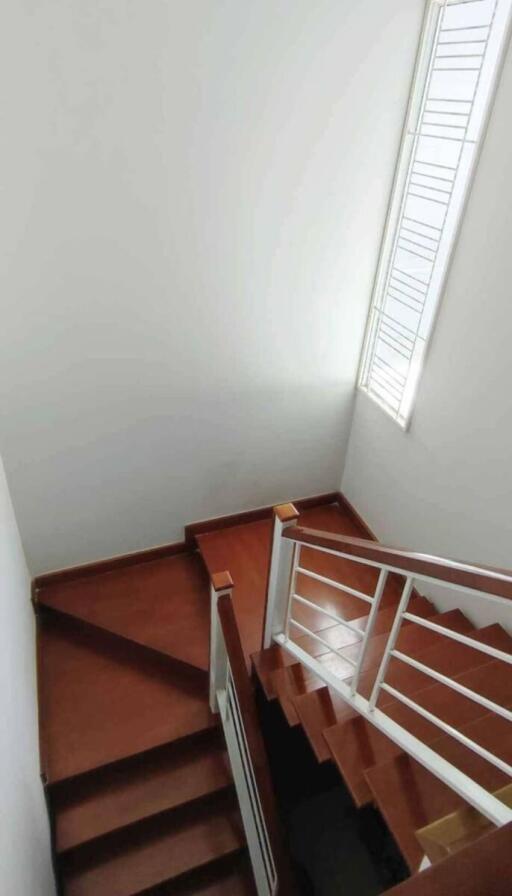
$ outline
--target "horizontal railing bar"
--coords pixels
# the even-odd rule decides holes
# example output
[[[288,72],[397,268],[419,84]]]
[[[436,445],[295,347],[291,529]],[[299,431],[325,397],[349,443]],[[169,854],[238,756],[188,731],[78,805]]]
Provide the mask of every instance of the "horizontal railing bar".
[[[473,38],[475,39],[451,40],[439,41],[437,46],[463,45],[470,44],[486,44],[488,39],[480,38]]]
[[[388,318],[390,321],[406,330],[414,336],[417,334],[410,328],[400,322],[396,320],[390,315],[382,309],[377,312],[381,315],[380,316]]]
[[[341,659],[354,668],[357,663],[350,658],[343,655],[340,650],[330,645],[327,641],[317,634],[292,618],[290,618],[289,623],[300,630],[306,635],[313,638],[327,648],[329,652],[333,652]]]
[[[378,386],[389,391],[390,396],[399,403],[401,401],[403,394],[403,389],[400,388],[390,380],[385,378],[383,372],[380,368],[372,367],[371,373],[369,375],[370,380],[375,380]]]
[[[432,203],[438,204],[445,207],[450,203],[428,196],[423,196],[409,191],[406,198],[412,197],[421,199],[425,201],[434,202]],[[412,252],[411,252],[411,254],[417,254]]]
[[[397,287],[390,283],[388,289],[392,289],[414,302],[418,303],[419,306],[422,307],[424,303],[425,295],[423,295],[421,299],[407,293],[398,287]],[[395,279],[403,285],[410,289],[414,289],[415,287],[410,286],[402,281],[398,280],[395,275],[392,274],[390,279]],[[415,310],[420,310],[419,308]]]
[[[401,236],[400,236],[397,244],[400,249],[416,256],[430,262],[434,262],[435,258],[431,258],[410,248],[406,245],[401,245],[399,241],[408,242],[412,242],[407,240],[407,239]],[[435,250],[429,250],[433,252],[435,257]],[[423,198],[428,198],[427,196]]]
[[[476,754],[492,764],[508,776],[512,777],[512,766],[505,762],[495,755],[465,735],[460,731],[447,723],[401,692],[388,684],[382,683],[381,688],[414,711],[436,726],[446,734],[452,737]]]
[[[447,103],[465,104],[471,106],[467,113],[469,116],[471,113],[471,108],[472,104],[470,100],[464,100],[459,98],[453,97],[430,97],[428,102]],[[434,163],[423,163],[426,164],[436,164]],[[456,171],[456,168],[451,169]],[[442,167],[448,167],[447,165]]]
[[[395,271],[401,272],[399,269],[393,268],[390,274],[390,279],[396,280],[398,282],[403,286],[420,294],[421,298],[418,298],[414,296],[411,296],[415,301],[422,302],[424,299],[428,291],[428,284],[425,284],[426,289],[424,290],[420,289],[419,287],[407,282],[397,275]]]
[[[481,53],[477,54],[465,54],[461,53],[459,54],[450,54],[436,55],[434,60],[439,61],[445,59],[471,59],[469,58],[478,59],[483,59],[485,55]],[[447,68],[449,71],[458,69]]]
[[[412,349],[408,355],[403,351],[401,351],[395,346],[390,343],[386,340],[380,331],[378,334],[378,339],[406,360],[409,361],[412,356]],[[403,251],[408,251],[404,249]]]
[[[402,653],[400,650],[392,650],[390,655],[413,668],[425,674],[431,678],[484,707],[490,711],[495,713],[512,722],[512,711],[500,705],[467,687],[435,670],[410,656]]]
[[[512,600],[512,574],[507,571],[485,566],[469,565],[456,560],[389,547],[369,540],[310,529],[302,526],[292,526],[283,532],[283,537],[322,550],[360,562],[379,567],[385,567],[404,574],[436,582],[444,582],[452,587],[459,587],[466,591],[484,595],[489,598],[508,601]]]
[[[455,631],[408,612],[403,614],[403,618],[464,644],[495,658],[503,661],[512,664],[512,654],[503,651]]]
[[[441,28],[439,33],[443,34],[444,33],[452,32],[457,31],[482,30],[489,29],[490,25],[470,25],[466,26],[461,26],[453,27]]]
[[[400,374],[394,370],[388,362],[387,362],[377,354],[375,356],[381,363],[384,367],[389,369],[390,373],[390,377],[392,374],[396,379],[398,384],[405,385],[405,378]],[[402,380],[402,383],[399,381]]]
[[[472,144],[476,143],[476,141],[465,138],[460,138],[452,136],[426,133],[422,129],[422,131],[413,132],[409,132],[410,136],[428,137],[426,138],[446,140],[452,142]],[[433,125],[428,123],[424,123],[423,127],[445,127],[445,125]]]
[[[451,110],[425,109],[424,115],[446,115],[453,116],[469,118],[469,112],[460,112]],[[413,164],[429,164],[424,162],[420,163],[416,162]]]
[[[404,340],[406,342],[414,346],[414,340],[401,333],[398,329],[387,321],[388,320],[383,319],[383,315],[381,315],[380,326],[383,327],[387,327],[392,333],[387,333],[388,337],[393,339],[398,342],[397,336]],[[409,345],[405,343],[402,347],[409,351]]]
[[[376,364],[375,366],[376,370],[372,370],[371,376],[374,376],[377,372],[384,381],[388,386],[394,389],[398,396],[402,396],[404,387],[397,384],[386,371],[385,369]]]
[[[416,177],[420,177],[427,178],[442,182],[453,186],[453,178],[448,177],[444,177],[427,172],[416,170],[416,165],[422,163],[416,163],[415,161],[412,171],[412,175]],[[424,224],[422,226],[428,226],[430,225]],[[454,114],[452,113],[445,113],[448,114]],[[437,113],[431,113],[434,114],[439,114]]]
[[[411,279],[414,280],[422,285],[426,287],[428,287],[428,282],[421,279],[413,275],[394,266],[393,270],[394,270]],[[413,288],[415,287],[410,287]]]
[[[512,810],[464,773],[388,717],[385,713],[377,708],[370,712],[368,700],[359,694],[351,694],[350,685],[339,677],[324,664],[319,662],[283,634],[274,636],[274,640],[342,697],[350,706],[428,770],[496,825],[502,825],[512,821]]]
[[[389,297],[415,313],[420,314],[422,313],[423,304],[420,305],[420,307],[416,307],[407,303],[404,301],[389,293],[389,289],[394,289],[397,291],[395,287],[390,284],[388,287],[387,294]],[[407,295],[402,292],[401,295]]]
[[[296,593],[294,593],[291,598],[314,610],[322,613],[344,627],[363,638],[365,633],[363,629],[351,624],[348,620],[343,619],[336,614],[320,606],[313,601],[311,601]]]
[[[367,602],[372,603],[373,598],[363,592],[337,582],[327,577],[321,575],[310,570],[307,570],[302,567],[297,567],[297,572],[328,585],[329,585],[341,591],[346,592]]]
[[[431,70],[434,72],[447,72],[445,71],[452,72],[472,72],[477,73],[480,71],[480,67],[444,67],[436,66]]]
[[[383,406],[388,408],[392,413],[394,415],[398,415],[400,407],[400,402],[397,402],[396,407],[392,403],[392,397],[386,394],[384,390],[379,390],[378,384],[370,378],[368,381],[368,389],[371,390],[372,394],[376,395],[378,400]]]
[[[433,252],[435,255],[436,249],[424,245],[413,240],[408,237],[402,235],[404,228],[402,228],[400,232],[399,239],[407,242],[415,246],[423,249],[426,251]]]

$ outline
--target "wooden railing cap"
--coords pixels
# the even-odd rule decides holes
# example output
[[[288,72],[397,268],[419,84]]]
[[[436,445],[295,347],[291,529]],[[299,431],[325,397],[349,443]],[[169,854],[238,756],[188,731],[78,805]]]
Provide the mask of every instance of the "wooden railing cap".
[[[304,544],[319,547],[352,556],[394,569],[414,577],[432,578],[446,583],[512,600],[512,571],[493,568],[481,565],[474,565],[455,560],[387,546],[365,539],[312,529],[296,525],[283,532],[283,537]]]
[[[281,523],[291,522],[292,521],[299,518],[299,512],[296,508],[292,503],[289,503],[280,505],[274,507],[274,513]]]
[[[214,591],[217,592],[226,591],[233,588],[234,586],[233,580],[229,571],[223,571],[221,572],[213,573],[211,576],[211,583]]]

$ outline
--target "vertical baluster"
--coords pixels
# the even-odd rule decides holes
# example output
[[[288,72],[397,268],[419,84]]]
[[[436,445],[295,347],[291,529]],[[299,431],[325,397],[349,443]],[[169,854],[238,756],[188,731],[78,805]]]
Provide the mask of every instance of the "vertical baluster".
[[[218,711],[217,700],[217,690],[226,688],[228,668],[226,649],[218,617],[217,604],[219,597],[225,594],[231,596],[233,588],[233,581],[229,572],[214,573],[211,577],[210,586],[211,610],[210,641],[210,674],[209,697],[210,709],[214,712]]]
[[[386,646],[369,702],[369,712],[374,711],[379,694],[380,688],[386,674],[391,652],[394,648],[399,633],[403,615],[406,611],[413,587],[414,577],[408,577],[405,583],[395,617]]]
[[[296,525],[299,514],[295,507],[291,504],[274,507],[273,531],[267,591],[264,626],[263,647],[266,648],[270,646],[275,635],[285,632],[289,616],[290,586],[294,548],[294,544],[292,540],[282,538],[283,533],[288,527]]]
[[[354,675],[351,684],[351,696],[355,695],[361,671],[367,650],[369,639],[371,638],[374,625],[386,584],[388,575],[388,569],[382,568],[380,572],[373,598],[373,602],[366,626],[363,640],[361,646]]]

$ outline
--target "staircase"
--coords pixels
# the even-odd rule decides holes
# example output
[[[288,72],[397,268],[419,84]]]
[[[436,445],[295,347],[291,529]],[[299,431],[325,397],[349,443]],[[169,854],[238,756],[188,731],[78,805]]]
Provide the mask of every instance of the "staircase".
[[[54,826],[54,846],[58,872],[64,896],[133,896],[138,893],[171,892],[237,896],[254,893],[241,822],[218,720],[208,708],[209,583],[198,554],[183,552],[176,556],[87,577],[44,585],[37,590],[41,750],[42,767]]]
[[[40,577],[36,582],[41,763],[53,827],[55,861],[63,896],[131,896],[170,893],[241,896],[256,892],[218,714],[211,713],[208,700],[210,616],[210,579],[221,570],[229,570],[234,582],[233,601],[247,668],[252,668],[267,700],[278,701],[289,725],[302,729],[318,762],[330,762],[339,771],[357,806],[378,805],[412,873],[418,871],[423,855],[414,832],[465,804],[463,799],[367,721],[318,674],[276,643],[262,650],[273,527],[269,516],[225,527],[200,527],[193,539],[163,555]],[[356,593],[374,593],[379,572],[370,566],[303,547],[300,566],[311,575],[297,573],[294,643],[338,681],[350,681],[358,662],[360,636],[371,616],[372,628],[359,674],[359,693],[370,696],[402,596],[403,576],[389,573],[376,614]],[[512,706],[509,666],[462,643],[450,642],[434,628],[421,628],[404,618],[395,648],[507,709]],[[445,722],[511,763],[512,741],[506,721],[459,693],[454,693],[419,670],[390,659],[385,680]],[[377,704],[388,716],[493,792],[508,781],[507,776],[386,692]],[[430,600],[413,591],[408,613],[509,654],[512,640],[498,624],[476,629],[460,609],[440,614]],[[300,524],[325,533],[368,539],[369,533],[348,503],[330,498],[302,511]],[[336,589],[328,581],[344,584]]]

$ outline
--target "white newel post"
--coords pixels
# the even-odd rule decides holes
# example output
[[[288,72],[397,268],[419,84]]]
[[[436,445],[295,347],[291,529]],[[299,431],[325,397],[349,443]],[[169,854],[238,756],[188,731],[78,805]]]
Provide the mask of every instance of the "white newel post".
[[[263,647],[267,649],[271,644],[275,635],[280,634],[285,630],[287,617],[290,580],[295,542],[282,537],[284,531],[288,528],[296,525],[299,513],[292,503],[274,507],[274,515],[270,565],[264,626]]]
[[[211,610],[210,645],[210,673],[209,696],[210,708],[212,712],[218,712],[217,699],[217,690],[226,688],[227,666],[227,655],[217,610],[218,598],[225,594],[231,596],[233,589],[233,581],[229,572],[214,573],[211,577],[210,584]]]

